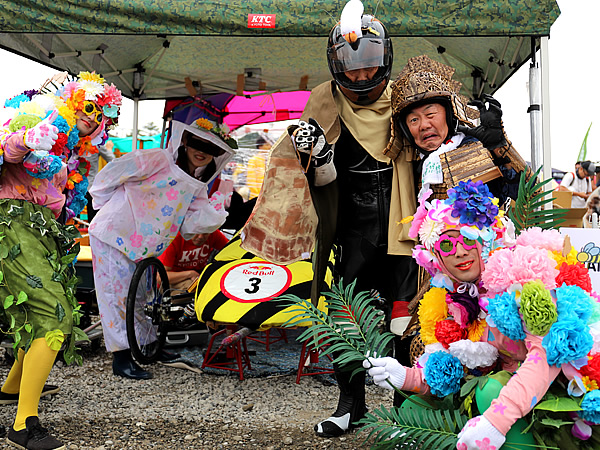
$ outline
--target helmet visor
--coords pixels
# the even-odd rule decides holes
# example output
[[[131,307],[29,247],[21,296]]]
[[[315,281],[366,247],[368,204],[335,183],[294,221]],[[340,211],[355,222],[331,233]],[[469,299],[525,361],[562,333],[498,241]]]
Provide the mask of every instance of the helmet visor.
[[[391,43],[390,39],[384,39],[368,37],[360,37],[355,43],[351,44],[347,42],[338,43],[328,48],[328,54],[330,66],[334,73],[340,73],[352,70],[376,67],[386,67],[390,62],[391,50]]]

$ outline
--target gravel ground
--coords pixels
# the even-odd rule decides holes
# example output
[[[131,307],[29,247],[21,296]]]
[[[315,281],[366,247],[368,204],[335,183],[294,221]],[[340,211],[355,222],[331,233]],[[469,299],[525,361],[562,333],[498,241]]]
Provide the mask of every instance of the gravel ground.
[[[295,376],[290,375],[267,378],[249,378],[239,382],[237,374],[215,375],[174,368],[157,364],[151,367],[154,377],[150,380],[130,380],[112,375],[111,358],[103,349],[93,351],[91,347],[83,347],[84,366],[67,366],[58,360],[47,382],[61,386],[59,394],[42,398],[39,411],[41,423],[48,428],[72,450],[103,449],[255,449],[365,449],[370,447],[364,443],[365,433],[351,433],[339,438],[324,439],[315,436],[313,429],[315,423],[329,416],[335,407],[338,393],[337,387],[312,376],[303,377],[299,385],[295,383]],[[370,384],[367,388],[367,401],[370,407],[392,404],[392,394]],[[0,423],[8,428],[14,419],[16,405],[0,406]],[[0,365],[0,377],[4,380],[11,365],[4,360]],[[2,440],[0,448],[11,448]]]

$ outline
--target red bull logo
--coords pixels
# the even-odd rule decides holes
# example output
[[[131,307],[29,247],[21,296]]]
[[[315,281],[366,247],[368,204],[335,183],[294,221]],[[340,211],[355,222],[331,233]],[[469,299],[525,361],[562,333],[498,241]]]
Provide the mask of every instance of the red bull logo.
[[[265,265],[254,265],[247,268],[243,269],[243,273],[247,275],[260,276],[265,276],[274,275],[274,271],[272,267],[273,266]]]

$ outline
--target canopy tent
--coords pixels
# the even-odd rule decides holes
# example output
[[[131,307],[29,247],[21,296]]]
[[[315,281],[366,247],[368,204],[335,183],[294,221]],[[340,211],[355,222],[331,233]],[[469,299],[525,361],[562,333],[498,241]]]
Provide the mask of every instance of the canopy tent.
[[[194,94],[241,93],[245,90],[291,91],[308,90],[330,78],[325,51],[328,33],[338,19],[346,0],[272,0],[221,0],[202,2],[191,0],[164,1],[150,0],[40,0],[34,1],[4,0],[0,13],[0,47],[56,68],[75,74],[82,70],[94,70],[119,87],[127,97],[137,100],[180,98]],[[484,92],[493,94],[539,48],[559,14],[556,0],[373,0],[364,2],[366,12],[373,12],[387,27],[394,44],[394,74],[398,72],[409,57],[425,54],[457,69],[454,78],[463,83],[463,94],[474,99]]]

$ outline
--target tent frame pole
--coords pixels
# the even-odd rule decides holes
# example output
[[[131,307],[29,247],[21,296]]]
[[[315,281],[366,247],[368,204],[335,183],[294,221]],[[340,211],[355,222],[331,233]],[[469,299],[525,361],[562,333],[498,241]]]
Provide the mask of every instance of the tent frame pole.
[[[138,128],[138,116],[139,110],[138,112],[139,104],[139,97],[135,97],[134,100],[133,128],[132,139],[132,151],[136,150],[137,146]]]
[[[549,74],[549,57],[548,44],[549,40],[548,36],[542,36],[540,44],[541,89],[542,121],[542,138],[543,160],[544,166],[543,173],[544,179],[550,179],[552,175],[551,148],[550,125],[550,97]],[[547,184],[547,188],[551,189],[550,184]]]

